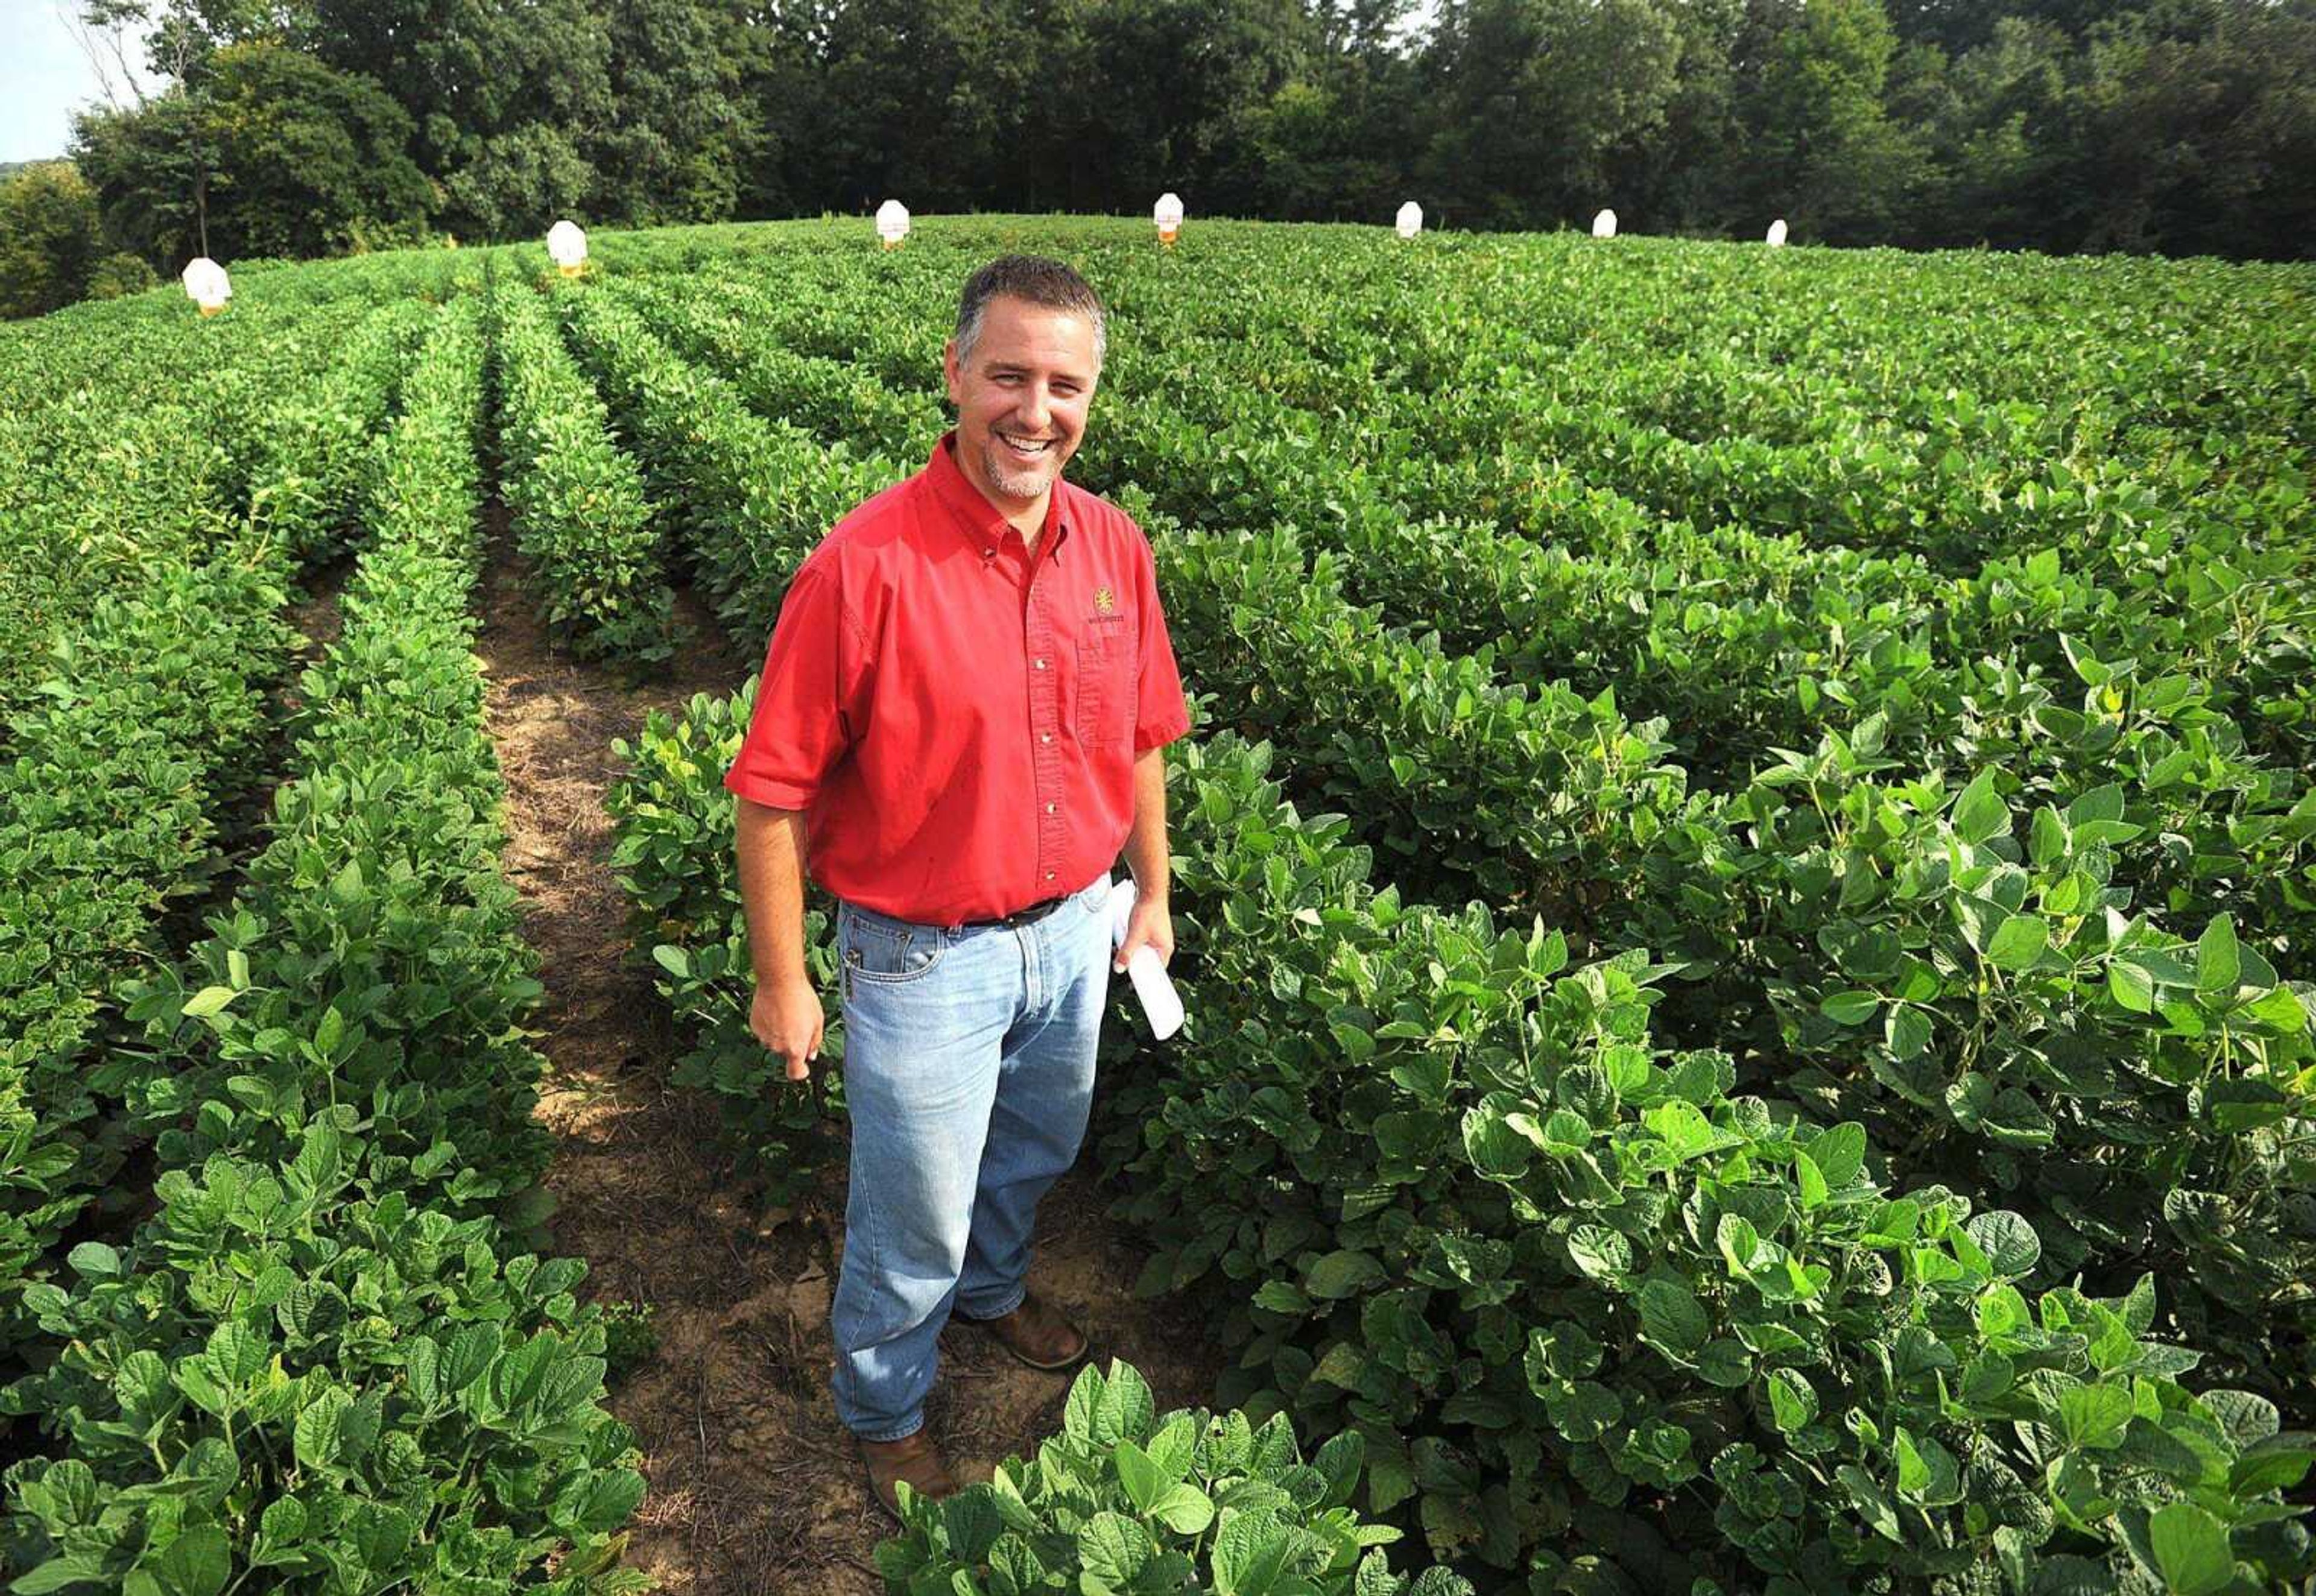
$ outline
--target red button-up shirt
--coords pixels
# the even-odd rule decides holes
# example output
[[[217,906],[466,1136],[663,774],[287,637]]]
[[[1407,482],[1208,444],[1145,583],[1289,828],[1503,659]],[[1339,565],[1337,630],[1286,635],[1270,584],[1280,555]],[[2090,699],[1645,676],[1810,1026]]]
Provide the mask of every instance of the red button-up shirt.
[[[735,794],[771,808],[806,811],[810,875],[831,892],[859,906],[920,923],[949,925],[1001,916],[1084,887],[1112,868],[1132,827],[1134,757],[1185,733],[1189,721],[1145,536],[1127,515],[1098,497],[1057,480],[1034,550],[958,467],[949,435],[940,442],[924,471],[872,498],[842,519],[798,568],[781,606],[744,743],[725,782]]]

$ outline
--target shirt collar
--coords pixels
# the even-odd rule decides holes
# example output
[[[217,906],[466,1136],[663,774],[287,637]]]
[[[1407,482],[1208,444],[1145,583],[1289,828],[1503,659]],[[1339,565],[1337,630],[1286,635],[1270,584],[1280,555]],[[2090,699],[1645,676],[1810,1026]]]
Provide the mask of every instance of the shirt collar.
[[[965,474],[955,460],[955,429],[943,434],[932,451],[926,471],[937,498],[949,513],[950,520],[978,554],[1000,545],[1008,535],[1019,540],[1019,532],[998,508]],[[1068,485],[1057,476],[1049,499],[1037,552],[1057,558],[1071,529],[1062,509]]]

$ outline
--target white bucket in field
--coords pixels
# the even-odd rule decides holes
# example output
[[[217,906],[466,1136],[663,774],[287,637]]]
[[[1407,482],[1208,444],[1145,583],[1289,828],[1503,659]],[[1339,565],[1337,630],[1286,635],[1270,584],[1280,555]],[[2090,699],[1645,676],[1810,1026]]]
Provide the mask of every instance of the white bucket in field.
[[[551,259],[565,277],[576,276],[584,266],[588,257],[588,249],[584,232],[567,217],[554,224],[548,232],[546,244]]]
[[[190,262],[182,273],[181,279],[187,294],[204,316],[214,315],[224,308],[233,291],[226,270],[205,255]]]

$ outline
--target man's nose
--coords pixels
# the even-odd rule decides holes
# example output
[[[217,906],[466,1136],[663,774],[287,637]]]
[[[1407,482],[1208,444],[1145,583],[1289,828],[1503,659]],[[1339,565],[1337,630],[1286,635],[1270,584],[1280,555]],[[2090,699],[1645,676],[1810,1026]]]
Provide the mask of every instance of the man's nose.
[[[1035,434],[1043,434],[1050,417],[1050,395],[1042,386],[1032,386],[1024,391],[1019,407],[1024,429]]]

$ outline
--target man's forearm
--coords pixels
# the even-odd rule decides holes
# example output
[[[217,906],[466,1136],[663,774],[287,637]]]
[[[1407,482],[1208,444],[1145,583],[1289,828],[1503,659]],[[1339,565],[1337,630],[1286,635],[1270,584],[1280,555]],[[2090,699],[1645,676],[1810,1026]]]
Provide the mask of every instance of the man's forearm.
[[[1165,902],[1170,893],[1170,868],[1166,822],[1165,767],[1162,749],[1152,749],[1137,756],[1134,767],[1135,812],[1125,852],[1136,885],[1138,899]]]
[[[805,973],[803,917],[806,831],[804,812],[770,808],[738,797],[735,821],[738,867],[754,976],[760,985],[801,978]]]

